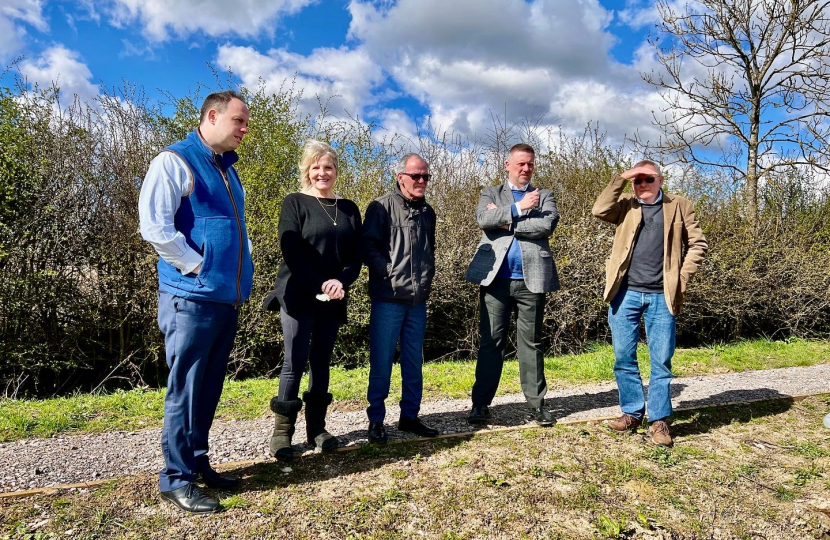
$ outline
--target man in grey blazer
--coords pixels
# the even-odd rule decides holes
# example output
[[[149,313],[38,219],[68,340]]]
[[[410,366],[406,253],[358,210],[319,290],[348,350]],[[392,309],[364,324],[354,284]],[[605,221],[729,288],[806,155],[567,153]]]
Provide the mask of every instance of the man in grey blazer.
[[[490,418],[489,406],[496,393],[501,375],[510,319],[514,309],[517,314],[517,340],[521,384],[530,409],[530,416],[538,425],[549,426],[555,421],[543,404],[547,388],[544,373],[544,360],[541,338],[546,293],[559,289],[559,281],[548,241],[560,219],[552,190],[534,188],[530,183],[534,171],[535,151],[529,144],[517,144],[511,148],[505,165],[509,178],[504,185],[487,187],[482,190],[476,212],[477,223],[482,230],[482,237],[466,275],[467,280],[480,284],[480,343],[476,368],[476,377],[472,392],[472,409],[468,418],[469,423],[486,423]]]

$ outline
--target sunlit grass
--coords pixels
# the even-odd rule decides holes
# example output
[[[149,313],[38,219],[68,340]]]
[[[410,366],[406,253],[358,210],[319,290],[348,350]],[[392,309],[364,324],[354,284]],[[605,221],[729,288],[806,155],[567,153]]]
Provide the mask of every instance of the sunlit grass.
[[[163,415],[164,390],[135,389],[102,395],[80,394],[68,397],[40,400],[0,400],[0,441],[10,441],[28,437],[44,437],[64,433],[134,430],[160,426]],[[678,350],[672,363],[675,376],[686,376],[812,365],[826,363],[830,358],[830,342],[795,340],[782,341],[755,340],[700,348]],[[613,353],[610,345],[595,345],[582,354],[550,357],[545,360],[548,385],[555,388],[613,380]],[[269,379],[251,379],[242,381],[226,381],[217,416],[226,419],[251,419],[267,412],[269,399],[275,394],[277,381]],[[468,397],[474,381],[475,361],[447,361],[424,364],[424,400]],[[336,402],[354,402],[355,406],[362,407],[368,382],[368,367],[349,369],[334,367],[331,373],[331,391]],[[512,360],[505,363],[499,390],[500,395],[521,392],[517,362]],[[400,398],[400,372],[397,364],[393,370],[390,402]],[[648,377],[648,346],[641,345],[638,351],[642,372]]]

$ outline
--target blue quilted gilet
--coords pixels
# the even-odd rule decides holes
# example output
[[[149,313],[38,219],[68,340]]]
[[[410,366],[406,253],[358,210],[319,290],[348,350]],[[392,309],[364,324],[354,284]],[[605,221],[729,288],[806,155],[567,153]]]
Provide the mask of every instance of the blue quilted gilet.
[[[194,182],[193,189],[189,196],[184,196],[175,217],[175,228],[183,234],[191,247],[204,257],[199,275],[191,274],[183,275],[177,268],[160,259],[158,265],[160,289],[183,298],[238,305],[249,297],[252,287],[253,269],[244,214],[244,192],[238,176],[232,165],[239,159],[234,151],[216,154],[203,142],[197,131],[193,131],[186,139],[173,144],[165,149],[181,157],[191,170]]]

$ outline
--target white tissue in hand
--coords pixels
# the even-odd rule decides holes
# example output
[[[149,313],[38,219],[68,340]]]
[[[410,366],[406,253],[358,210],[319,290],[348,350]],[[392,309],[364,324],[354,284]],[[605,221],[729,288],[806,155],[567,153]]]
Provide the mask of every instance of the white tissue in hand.
[[[327,294],[323,293],[316,295],[316,299],[320,301],[328,301],[331,299],[330,298]]]

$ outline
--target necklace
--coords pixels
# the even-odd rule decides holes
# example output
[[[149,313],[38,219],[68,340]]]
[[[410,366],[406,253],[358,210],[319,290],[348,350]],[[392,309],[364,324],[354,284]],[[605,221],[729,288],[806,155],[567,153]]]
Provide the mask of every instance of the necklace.
[[[337,201],[336,198],[333,204],[323,204],[319,197],[315,197],[318,202],[323,209],[328,218],[332,220],[332,224],[336,227],[337,225],[336,218],[337,220],[338,210]],[[334,217],[333,219],[326,208],[327,207],[331,207],[335,208]]]

